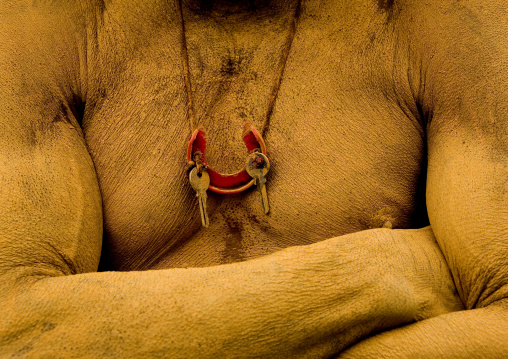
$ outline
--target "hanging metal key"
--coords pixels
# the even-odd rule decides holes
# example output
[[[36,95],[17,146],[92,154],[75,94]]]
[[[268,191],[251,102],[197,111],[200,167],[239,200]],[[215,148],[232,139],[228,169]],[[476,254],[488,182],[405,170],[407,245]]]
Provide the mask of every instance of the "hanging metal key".
[[[247,158],[246,165],[246,169],[249,175],[256,180],[257,186],[261,195],[262,205],[265,214],[269,213],[269,206],[267,193],[265,183],[267,182],[265,177],[269,170],[270,164],[267,156],[260,152],[254,152]]]
[[[210,184],[210,178],[208,173],[203,168],[200,172],[196,166],[190,171],[189,176],[189,180],[191,185],[196,192],[196,194],[198,201],[202,223],[203,227],[209,227],[209,219],[207,214],[206,207],[207,194],[206,192]]]

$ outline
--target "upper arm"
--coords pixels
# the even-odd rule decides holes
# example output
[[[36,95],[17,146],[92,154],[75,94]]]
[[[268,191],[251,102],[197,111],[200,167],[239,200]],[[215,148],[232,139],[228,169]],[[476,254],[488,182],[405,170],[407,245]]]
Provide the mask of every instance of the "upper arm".
[[[0,274],[5,279],[10,272],[14,277],[40,275],[62,275],[96,270],[100,254],[102,235],[101,201],[93,164],[87,151],[76,115],[76,101],[82,95],[79,80],[81,74],[80,57],[77,48],[77,32],[60,3],[52,7],[26,1],[6,1],[0,4],[0,226]]]
[[[425,38],[429,45],[422,57],[423,74],[426,85],[423,99],[428,109],[428,167],[427,200],[430,223],[451,270],[459,293],[467,308],[482,307],[508,296],[508,6],[505,1],[489,2],[471,1],[466,6],[458,2],[449,3],[435,8],[434,19],[426,22]]]

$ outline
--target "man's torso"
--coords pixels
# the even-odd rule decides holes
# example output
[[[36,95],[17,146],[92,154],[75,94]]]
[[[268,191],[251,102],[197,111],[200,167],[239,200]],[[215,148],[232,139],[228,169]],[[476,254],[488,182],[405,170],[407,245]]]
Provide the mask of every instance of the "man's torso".
[[[208,192],[209,228],[202,228],[196,197],[186,177],[186,149],[192,129],[189,123],[182,56],[182,21],[177,3],[152,1],[135,8],[113,2],[102,9],[92,30],[88,30],[87,60],[88,82],[86,106],[82,125],[87,145],[95,165],[103,199],[105,236],[102,268],[106,270],[124,270],[213,265],[234,262],[265,255],[289,246],[307,244],[348,233],[383,226],[405,228],[425,225],[425,137],[411,91],[411,85],[399,60],[405,56],[394,44],[398,32],[393,10],[376,2],[364,1],[352,4],[305,1],[265,139],[271,165],[267,185],[270,215],[263,214],[259,192],[254,188],[235,195],[220,195]],[[210,165],[221,172],[232,173],[243,167],[247,152],[241,138],[244,122],[250,122],[259,129],[262,125],[272,87],[279,73],[278,66],[289,31],[294,5],[283,16],[264,9],[258,17],[248,13],[221,16],[189,9],[185,4],[183,14],[189,59],[196,122],[203,125],[208,135],[207,159]]]

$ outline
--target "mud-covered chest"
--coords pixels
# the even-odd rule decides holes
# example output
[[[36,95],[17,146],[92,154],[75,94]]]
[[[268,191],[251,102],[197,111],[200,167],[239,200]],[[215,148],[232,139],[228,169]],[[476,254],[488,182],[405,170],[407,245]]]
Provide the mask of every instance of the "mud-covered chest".
[[[124,110],[110,117],[96,118],[85,134],[99,180],[103,200],[106,250],[115,269],[151,268],[155,266],[209,265],[252,258],[292,245],[306,244],[353,231],[382,226],[387,220],[395,227],[403,228],[413,226],[418,220],[422,207],[424,144],[419,134],[407,120],[380,115],[381,104],[371,107],[379,117],[365,116],[365,109],[355,111],[336,108],[331,111],[326,101],[314,105],[288,102],[284,96],[277,108],[265,139],[271,166],[266,185],[271,211],[267,216],[262,212],[259,194],[255,188],[235,195],[209,194],[208,199],[209,229],[202,229],[196,195],[187,179],[185,154],[190,134],[183,105],[180,110],[173,108],[175,116],[171,121],[164,119],[154,125],[153,118],[142,118],[148,107],[129,109],[128,103],[123,106]],[[210,145],[219,154],[210,160],[214,165],[223,158],[236,157],[242,163],[247,153],[240,136],[232,136],[231,141],[240,143],[240,152],[223,147],[211,137]],[[127,116],[134,111],[140,114],[137,118]]]

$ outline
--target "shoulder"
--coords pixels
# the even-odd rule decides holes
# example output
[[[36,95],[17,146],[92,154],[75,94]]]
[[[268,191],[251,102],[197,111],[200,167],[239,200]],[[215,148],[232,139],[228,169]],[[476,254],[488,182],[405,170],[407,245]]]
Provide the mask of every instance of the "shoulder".
[[[84,31],[85,20],[76,2],[68,1],[19,1],[7,0],[0,3],[0,46],[0,53],[4,56],[8,54],[15,56],[22,62],[30,60],[33,56],[43,63],[51,59],[56,59],[65,48],[72,48],[76,46],[77,34]]]
[[[397,5],[400,9],[398,41],[405,46],[411,75],[411,81],[418,90],[415,97],[428,108],[428,113],[441,114],[446,121],[472,119],[480,122],[484,116],[474,112],[483,111],[488,107],[492,109],[504,101],[499,95],[505,96],[507,91],[508,65],[508,2],[497,0],[487,2],[479,0],[459,1],[430,0],[425,2],[410,0],[400,0]]]
[[[482,50],[496,50],[490,47],[504,47],[508,44],[506,36],[508,32],[508,2],[497,0],[487,2],[479,0],[462,1],[458,0],[453,1],[431,0],[424,2],[409,0],[402,0],[399,5],[401,17],[400,22],[400,28],[406,35],[407,40],[415,45],[414,49],[420,53],[424,52],[430,55],[448,53],[449,61],[456,59],[463,62],[464,60],[471,61],[476,59],[464,55],[476,52],[480,55]]]
[[[508,2],[500,0],[487,1],[473,0],[464,1],[460,0],[451,1],[437,0],[431,0],[423,2],[412,0],[392,0],[390,9],[397,17],[397,24],[401,40],[406,39],[421,50],[431,53],[447,50],[455,51],[459,50],[468,50],[460,47],[467,44],[472,45],[474,50],[484,43],[502,40],[502,43],[506,43],[506,34],[508,30]]]
[[[478,0],[462,1],[447,1],[431,0],[426,3],[407,1],[405,31],[404,40],[407,44],[411,67],[412,79],[418,89],[418,99],[429,115],[429,139],[453,136],[459,131],[474,141],[481,141],[494,152],[502,148],[508,149],[508,137],[505,130],[508,125],[508,49],[508,2],[496,0],[487,2]]]
[[[59,1],[44,1],[6,0],[0,2],[0,94],[0,120],[11,131],[20,135],[32,134],[38,138],[41,130],[46,137],[52,134],[53,123],[58,123],[63,117],[64,110],[70,113],[74,99],[81,96],[84,52],[84,38],[86,20],[80,16],[83,12],[79,7],[78,1],[63,0]],[[74,122],[73,127],[79,127]]]

